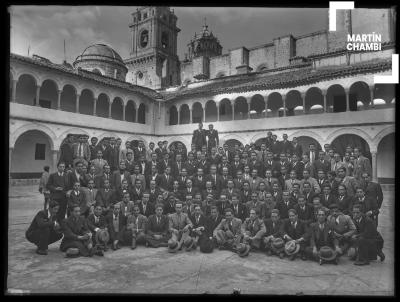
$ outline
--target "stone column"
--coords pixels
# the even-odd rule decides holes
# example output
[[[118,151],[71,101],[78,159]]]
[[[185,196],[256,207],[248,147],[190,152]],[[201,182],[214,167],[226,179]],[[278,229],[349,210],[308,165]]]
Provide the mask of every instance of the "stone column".
[[[16,102],[16,88],[18,80],[13,80],[12,87],[11,103],[12,102]]]
[[[217,107],[217,121],[220,121],[220,105],[219,107],[220,103],[218,103],[216,107]]]
[[[139,110],[138,112],[139,108],[138,106],[136,109],[135,122],[138,123],[138,116]]]
[[[126,109],[125,111],[126,107],[123,103],[123,105],[122,119],[124,122],[125,120],[125,113]]]
[[[190,108],[190,123],[193,123],[192,117],[193,113],[192,114],[193,110],[194,109]]]
[[[373,107],[374,107],[374,101],[373,103],[374,97],[374,88],[375,88],[374,86],[370,86],[369,88],[370,92],[370,97],[371,101],[369,105]]]
[[[202,122],[205,123],[205,116],[206,112],[205,107],[203,108],[202,106]]]
[[[305,92],[301,92],[300,95],[301,93],[302,102],[303,110],[303,114],[306,114],[306,103],[305,96]]]
[[[372,181],[377,182],[378,182],[377,171],[377,151],[371,151],[372,159]]]
[[[94,100],[93,115],[96,116],[97,116],[97,100],[99,99],[95,98],[94,98],[93,102]]]
[[[39,85],[37,85],[36,88],[36,102],[35,106],[40,106],[39,102],[40,94],[40,90],[41,86]]]
[[[232,120],[235,120],[235,101],[233,101],[232,108]]]
[[[326,90],[322,90],[323,101],[324,111],[325,113],[328,112],[327,109],[327,92]]]
[[[247,98],[246,100],[247,102],[248,112],[247,110],[248,114],[247,119],[250,119],[251,117],[250,111],[251,109],[251,99],[250,102]]]
[[[110,100],[109,105],[108,119],[109,118],[113,117],[111,115],[111,111],[112,103]]]
[[[14,148],[10,147],[9,148],[9,179],[12,171],[12,155]]]
[[[283,110],[284,108],[283,113],[284,118],[286,115],[286,94],[282,94],[283,106]]]
[[[79,102],[80,94],[77,94],[76,97],[76,105],[75,112],[78,113],[79,113]]]
[[[62,90],[58,90],[57,101],[57,110],[60,110],[61,108],[61,96]]]
[[[53,171],[57,171],[57,164],[58,154],[58,150],[51,150],[52,158],[52,162],[53,166],[52,169]]]
[[[178,117],[177,123],[179,126],[180,122],[180,106],[177,111]]]
[[[349,93],[350,89],[348,87],[346,90],[345,88],[346,102],[346,111],[350,111],[349,104]]]
[[[267,117],[268,111],[268,95],[265,95],[264,98],[265,108],[264,117]]]

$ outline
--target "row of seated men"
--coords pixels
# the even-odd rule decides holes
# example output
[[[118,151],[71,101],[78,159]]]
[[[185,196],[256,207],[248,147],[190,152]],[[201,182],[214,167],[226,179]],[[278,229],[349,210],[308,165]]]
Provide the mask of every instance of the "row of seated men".
[[[316,222],[302,220],[297,210],[293,208],[288,209],[288,218],[282,218],[279,209],[272,209],[270,218],[262,218],[257,207],[250,207],[249,216],[243,220],[234,216],[233,204],[225,208],[222,215],[214,204],[210,206],[210,214],[206,215],[201,204],[195,203],[191,214],[184,210],[184,204],[171,195],[169,201],[174,203],[174,213],[164,214],[165,205],[157,202],[151,215],[142,215],[140,205],[129,201],[129,193],[124,193],[122,202],[114,203],[108,210],[102,203],[96,203],[92,212],[86,217],[82,215],[80,206],[74,203],[69,209],[68,217],[60,222],[57,215],[60,207],[53,199],[49,204],[49,209],[40,211],[35,217],[26,233],[26,238],[37,246],[37,254],[47,255],[48,245],[62,239],[60,249],[68,256],[90,256],[97,255],[102,256],[110,243],[113,250],[119,249],[121,245],[130,245],[133,250],[137,244],[143,243],[148,247],[168,247],[168,252],[176,252],[182,249],[190,251],[200,246],[200,252],[211,253],[214,246],[235,252],[242,257],[247,256],[252,251],[265,251],[268,256],[276,255],[282,258],[286,256],[293,261],[297,256],[304,260],[311,259],[321,262],[332,262],[337,264],[339,257],[347,253],[356,265],[365,265],[379,256],[382,262],[386,257],[382,252],[383,240],[377,229],[373,214],[363,212],[363,204],[355,203],[352,207],[351,216],[342,213],[337,204],[331,204],[329,210],[321,206],[316,210]],[[300,209],[305,206],[305,197],[300,194],[298,204]]]

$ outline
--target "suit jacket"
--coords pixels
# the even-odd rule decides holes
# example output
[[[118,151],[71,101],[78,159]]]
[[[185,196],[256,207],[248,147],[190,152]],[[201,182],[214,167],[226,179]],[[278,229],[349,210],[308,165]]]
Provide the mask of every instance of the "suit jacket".
[[[230,231],[231,231],[234,236],[241,235],[241,228],[242,222],[240,219],[233,217],[230,225],[229,223],[225,218],[221,220],[220,224],[216,227],[213,234],[216,236],[216,232],[220,230],[225,231],[223,232]]]
[[[252,192],[250,188],[250,190],[246,192],[242,189],[241,191],[240,189],[240,202],[245,204],[249,201],[251,200],[251,196]]]
[[[143,155],[146,159],[146,155],[147,153],[145,148],[141,148],[141,150],[139,150],[139,147],[136,147],[133,149],[134,155],[135,160],[139,160],[140,156]]]
[[[151,175],[151,164],[150,166],[151,161],[146,161],[142,163],[143,162],[138,161],[137,164],[139,165],[139,169],[140,171],[139,173],[145,176],[145,179],[150,173]],[[147,183],[146,185],[148,185]]]
[[[200,192],[197,188],[193,187],[191,188],[191,192],[189,192],[188,188],[186,188],[181,191],[183,195],[184,198],[186,198],[186,195],[191,195],[192,197],[196,196],[194,195]]]
[[[377,201],[378,207],[380,209],[383,201],[383,194],[381,186],[379,183],[371,182],[370,182],[366,185],[364,182],[363,187],[364,187],[366,196]]]
[[[314,192],[314,193],[319,194],[321,191],[321,189],[318,183],[315,178],[309,177],[307,180],[311,185],[311,187]],[[302,192],[303,188],[303,185],[306,180],[305,179],[302,179],[300,182],[300,189]]]
[[[208,143],[207,145],[209,150],[211,147],[215,147],[219,142],[219,138],[218,131],[214,129],[212,131],[208,130],[206,130],[206,135],[208,139]]]
[[[184,176],[179,176],[175,179],[177,180],[179,185],[179,189],[182,190],[186,188],[186,182],[189,178],[190,179],[192,180],[192,184],[194,187],[194,180],[193,182],[192,177],[187,176],[183,177]]]
[[[288,218],[288,210],[294,208],[296,204],[294,201],[291,200],[290,199],[287,207],[286,203],[282,200],[276,204],[275,208],[279,210],[280,216],[281,219],[285,219]]]
[[[292,154],[296,154],[300,159],[303,153],[302,147],[301,145],[297,143],[296,146],[293,144],[292,145]]]
[[[144,211],[143,204],[141,201],[138,205],[139,205],[140,213],[145,216],[148,217],[151,215],[155,214],[155,209],[154,205],[148,202],[146,206],[146,211]]]
[[[61,145],[60,150],[60,155],[58,163],[60,162],[64,162],[66,166],[71,165],[72,167],[74,156],[73,158],[73,154],[72,145],[68,143],[65,143]]]
[[[306,223],[306,225],[309,225],[313,219],[313,216],[314,210],[312,206],[306,203],[303,210],[298,203],[294,207],[298,215],[298,219]]]
[[[354,177],[359,180],[361,180],[361,177],[362,173],[367,172],[368,172],[370,176],[372,173],[372,171],[370,161],[369,159],[361,155],[358,159],[355,160],[354,167]]]
[[[166,215],[170,214],[175,213],[175,202],[172,204],[171,205],[169,201],[165,201],[164,204],[164,208],[163,213]]]
[[[68,174],[64,172],[62,176],[59,176],[57,171],[56,173],[50,174],[49,179],[46,185],[46,187],[50,192],[50,198],[53,199],[59,200],[60,199],[64,199],[66,195],[65,195],[68,189],[69,189]],[[64,189],[60,191],[56,191],[56,187],[61,187]]]
[[[142,174],[137,174],[139,175],[133,174],[130,175],[131,181],[132,186],[136,185],[135,184],[136,179],[139,179],[141,181],[142,187],[145,192],[146,188],[146,180],[144,175]]]
[[[265,180],[260,177],[256,177],[255,179],[251,178],[250,178],[249,182],[250,184],[250,188],[252,191],[256,191],[260,188],[258,188],[261,181],[263,181]]]
[[[218,196],[217,197],[217,193],[216,190],[211,189],[211,190],[209,193],[208,190],[207,191],[206,189],[202,191],[202,199],[205,200],[208,194],[211,194],[212,195],[214,200],[216,200]]]
[[[206,181],[211,181],[212,183],[213,189],[219,194],[222,188],[222,181],[221,176],[217,174],[214,176],[210,174],[209,173],[206,177]]]
[[[217,200],[216,205],[218,209],[218,212],[222,215],[224,215],[224,212],[226,208],[231,208],[231,203],[228,201],[225,202],[227,203],[220,202],[222,201],[218,201]]]
[[[119,157],[119,150],[114,144],[114,148],[109,145],[106,150],[105,154],[103,154],[103,158],[106,159],[110,166],[111,170],[112,171],[113,171],[117,170],[119,166],[119,161],[118,163]]]
[[[311,223],[309,233],[310,231],[310,244],[311,248],[312,248],[316,247],[318,251],[322,246],[329,246],[333,248],[338,245],[338,241],[335,237],[333,228],[327,223],[325,222],[322,230],[320,229],[319,224],[318,222],[312,224]]]
[[[208,237],[212,237],[215,229],[220,223],[222,219],[222,215],[220,214],[218,214],[216,218],[212,218],[210,214],[207,218],[207,225],[206,229],[207,235]]]
[[[133,159],[132,157],[131,161],[129,161],[126,159],[125,158],[125,163],[126,171],[127,171],[131,174],[133,174],[134,170],[134,167],[136,163]]]
[[[160,235],[167,236],[169,231],[169,219],[167,215],[161,215],[160,221],[161,222],[157,223],[157,218],[156,214],[153,214],[148,217],[147,221],[147,225],[146,234],[150,235],[154,235],[155,234]]]
[[[237,197],[240,197],[240,190],[233,188],[231,192],[228,188],[224,188],[226,189],[222,189],[220,195],[224,194],[226,195],[228,200],[232,200],[232,196],[235,194],[239,196]]]
[[[206,178],[203,174],[201,181],[198,176],[192,178],[193,186],[194,187],[195,187],[200,191],[206,190],[205,189]]]
[[[158,186],[163,189],[168,191],[172,190],[173,187],[174,177],[171,175],[168,176],[168,181],[166,175],[167,174],[160,174],[162,175],[158,175],[156,181],[157,186]]]
[[[103,188],[101,188],[97,190],[96,198],[96,202],[97,202],[101,203],[104,207],[107,207],[116,202],[116,198],[115,191],[112,189],[108,189],[107,193],[106,190]]]
[[[111,211],[106,215],[107,228],[109,232],[111,241],[117,240],[122,240],[123,234],[126,229],[127,221],[127,217],[119,213],[118,218],[118,231],[114,228],[113,217],[113,212]]]
[[[91,153],[90,148],[88,143],[82,143],[83,157],[85,160],[89,162],[91,158]],[[82,158],[79,153],[79,149],[80,143],[78,142],[79,143],[74,143],[72,146],[73,154],[73,158]]]
[[[296,175],[297,179],[301,180],[303,177],[304,163],[300,161],[295,162],[297,163],[291,162],[289,167],[289,171],[294,170],[296,171]]]
[[[170,166],[171,168],[171,174],[173,174],[175,173],[174,169],[175,170],[173,166],[173,162],[170,158],[167,162],[165,162],[164,158],[163,160],[160,160],[158,165],[159,169],[158,167],[159,172],[157,172],[161,174],[165,172],[166,167]]]
[[[197,149],[198,148],[200,148],[204,145],[207,145],[206,134],[206,133],[204,129],[201,130],[198,129],[194,130],[192,138],[192,144],[196,144]]]
[[[175,229],[179,231],[183,229],[186,225],[192,225],[192,223],[190,219],[186,213],[181,213],[180,215],[180,219],[177,213],[171,213],[173,214],[169,214],[169,230],[172,231],[172,229]]]
[[[237,211],[232,203],[231,207],[233,211],[234,217],[238,218],[242,221],[244,221],[247,216],[247,210],[245,205],[241,203],[238,203],[237,207]]]
[[[297,179],[293,180],[293,183],[291,179],[287,179],[289,180],[285,180],[285,189],[290,191],[291,193],[292,191],[293,185],[294,183],[298,183],[300,186],[300,181]]]
[[[280,142],[281,148],[281,154],[283,151],[286,155],[289,152],[291,155],[293,152],[293,145],[290,141],[286,140],[288,141],[282,141]]]
[[[49,216],[48,211],[40,210],[35,216],[26,232],[27,234],[30,233],[37,231],[43,231],[43,229],[50,228],[54,228],[54,222],[56,218],[50,219],[50,214]]]
[[[199,219],[197,222],[196,215],[194,214],[193,213],[190,217],[190,219],[193,225],[193,228],[204,227],[204,231],[203,232],[207,233],[207,229],[206,231],[208,224],[207,226],[208,221],[207,217],[203,214],[200,214]]]
[[[355,195],[356,189],[359,184],[357,180],[353,177],[349,176],[345,176],[344,179],[338,184],[342,184],[346,187],[347,195],[352,197],[353,196]]]
[[[329,215],[327,219],[327,224],[336,232],[342,235],[345,235],[349,238],[356,232],[356,228],[350,216],[342,214],[340,214],[337,219],[338,219],[338,223],[333,215]]]
[[[193,176],[191,175],[195,174],[197,167],[197,162],[195,161],[191,161],[193,162],[186,161],[185,164],[185,168],[186,166],[188,176]]]
[[[162,194],[161,190],[157,187],[156,187],[154,191],[154,193],[150,188],[149,191],[150,196],[149,198],[149,202],[155,204],[155,203],[157,199],[158,195]],[[165,215],[165,212],[164,213]]]
[[[334,171],[336,172],[339,168],[343,167],[346,168],[346,164],[344,162],[340,161],[338,162],[335,161],[331,162],[331,164],[330,171]]]
[[[138,230],[144,232],[146,231],[148,221],[147,217],[141,214],[139,214],[137,218],[133,215],[129,215],[127,218],[127,224],[126,229],[129,230],[133,230],[131,231]]]
[[[265,236],[269,236],[271,235],[276,238],[282,237],[282,228],[283,220],[280,219],[274,224],[271,218],[267,218],[269,219],[264,219],[264,223],[266,228]]]
[[[68,208],[71,209],[74,205],[78,205],[81,207],[87,208],[86,207],[86,203],[84,193],[83,194],[82,189],[81,187],[79,191],[72,190],[68,199]]]
[[[199,160],[197,163],[197,169],[201,168],[202,170],[203,168],[204,174],[205,175],[207,175],[209,172],[210,164],[208,160],[206,159],[205,161]]]
[[[335,203],[336,205],[337,201],[337,198],[331,192],[328,197],[328,201],[326,198],[325,194],[322,193],[320,194],[321,204],[324,206],[328,208],[329,208],[330,205]]]
[[[179,163],[174,160],[173,160],[170,165],[171,167],[171,172],[172,176],[176,179],[180,174],[182,169],[185,168],[186,168],[185,165],[184,161],[182,161],[180,162],[180,166],[177,164]]]
[[[111,174],[107,175],[103,173],[101,175],[97,175],[95,178],[95,184],[96,188],[103,188],[104,184],[104,180],[107,179],[110,181],[111,186],[112,186],[111,181],[112,176]]]
[[[81,204],[81,212],[83,213],[89,208],[95,204],[96,202],[97,189],[93,188],[91,191],[87,188],[82,186],[81,191],[83,193],[84,199],[84,203]]]
[[[119,170],[115,171],[114,171],[112,175],[112,181],[111,179],[112,187],[115,189],[117,189],[121,187],[121,174]],[[123,176],[124,174],[124,180],[125,178],[128,182],[128,187],[132,186],[131,185],[131,179],[130,174],[128,171],[124,171]]]
[[[122,201],[123,197],[123,194],[127,192],[129,193],[130,199],[131,201],[132,199],[132,193],[130,189],[129,188],[127,189],[117,188],[119,189],[113,190],[115,191],[116,201]]]
[[[256,218],[253,222],[250,218],[246,218],[244,222],[243,222],[241,226],[241,230],[243,235],[247,233],[249,233],[251,237],[253,237],[256,239],[261,239],[264,235],[266,232],[266,228],[262,219],[258,218]]]
[[[93,174],[85,174],[83,177],[83,183],[84,185],[82,186],[86,187],[88,186],[88,182],[91,180],[93,180],[95,186],[96,186],[95,181],[95,176],[97,175]]]
[[[255,204],[250,200],[245,204],[246,210],[246,212],[245,217],[249,217],[251,208],[255,208],[256,212],[257,213],[260,215],[258,216],[264,218],[266,214],[266,203],[263,201],[258,200]]]
[[[270,150],[273,154],[280,154],[281,150],[281,142],[277,141],[273,142],[272,141],[269,148]]]
[[[86,186],[85,180],[84,179],[84,175],[82,174],[80,174],[79,178],[77,177],[76,170],[74,169],[69,173],[67,173],[68,190],[72,190],[75,183],[75,182],[79,182],[81,186],[82,187]]]
[[[305,223],[301,221],[298,220],[297,223],[296,228],[293,227],[289,219],[282,224],[282,228],[281,231],[283,235],[283,237],[288,236],[294,240],[298,239],[302,237],[303,238],[304,238],[306,242],[308,240],[307,227]]]
[[[264,163],[261,162],[257,160],[255,162],[251,161],[249,163],[250,171],[254,170],[252,169],[257,169],[258,174],[256,174],[260,177],[264,177]]]
[[[107,228],[107,221],[105,216],[101,215],[99,216],[98,221],[97,223],[96,223],[94,214],[90,214],[87,218],[87,225],[89,229],[91,232],[95,232],[95,229],[97,228],[104,229],[106,226]]]
[[[343,214],[350,215],[352,210],[351,208],[350,210],[350,206],[352,202],[352,197],[350,197],[346,195],[342,196],[338,196],[337,199],[337,203],[339,207],[339,208]]]
[[[363,215],[360,221],[353,219],[354,224],[356,228],[356,233],[360,238],[367,239],[376,239],[378,235],[378,234],[375,222],[371,219],[370,218]]]
[[[364,202],[360,202],[358,198],[354,197],[353,198],[351,202],[350,209],[352,209],[353,205],[357,204],[361,205],[361,212],[365,214],[366,213],[369,211],[372,211],[372,216],[375,216],[379,214],[379,210],[378,206],[377,201],[369,197],[364,196]]]
[[[130,190],[131,194],[132,201],[136,202],[138,200],[142,200],[143,195],[144,191],[143,188],[140,188],[138,192],[136,189],[136,187],[134,187]]]
[[[102,174],[103,173],[103,169],[104,165],[108,164],[106,160],[102,159],[98,159],[96,158],[90,161],[92,167],[93,165],[95,168],[95,175],[97,176]]]
[[[61,251],[65,251],[67,246],[71,243],[78,240],[77,237],[85,234],[90,232],[85,218],[81,216],[75,219],[75,217],[71,215],[67,219],[63,220],[62,224],[62,228],[64,236],[61,243],[60,248]]]

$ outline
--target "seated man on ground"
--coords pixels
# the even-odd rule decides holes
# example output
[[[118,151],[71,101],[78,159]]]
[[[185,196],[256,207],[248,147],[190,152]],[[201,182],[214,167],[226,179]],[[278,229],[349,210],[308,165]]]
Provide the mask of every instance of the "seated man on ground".
[[[205,236],[206,236],[207,217],[202,213],[201,206],[200,204],[195,204],[194,207],[194,213],[190,218],[193,224],[192,230],[190,235],[194,240],[194,244],[193,248],[196,249],[198,242],[200,237]]]
[[[266,228],[265,236],[263,239],[263,246],[266,251],[268,256],[271,256],[272,254],[277,255],[282,259],[284,256],[283,245],[284,243],[282,238],[282,234],[281,227],[282,229],[283,220],[280,219],[279,210],[273,209],[271,212],[271,218],[264,219],[264,223]],[[280,239],[282,245],[279,247],[276,242],[276,239]]]
[[[235,246],[239,244],[241,239],[241,227],[242,223],[239,218],[234,217],[233,212],[231,208],[226,208],[224,211],[225,217],[215,229],[214,234],[217,240],[217,244],[220,250],[231,250],[235,251]]]
[[[94,208],[94,213],[89,215],[87,219],[87,221],[88,227],[92,234],[93,242],[96,246],[97,246],[102,250],[106,251],[107,249],[107,242],[105,242],[101,241],[101,240],[103,236],[109,239],[109,236],[107,228],[107,224],[106,217],[102,214],[103,210],[102,204],[97,202]],[[106,235],[99,235],[104,232],[108,234]]]
[[[155,214],[149,216],[147,224],[146,235],[146,246],[155,247],[167,247],[168,243],[167,242],[169,238],[169,219],[167,215],[163,215],[163,208],[164,208],[163,204],[156,204],[155,209]]]
[[[169,251],[174,252],[181,249],[183,244],[188,249],[192,247],[193,243],[193,238],[190,237],[190,231],[192,227],[192,223],[187,214],[182,212],[182,208],[183,206],[181,201],[177,201],[175,204],[175,213],[169,214],[169,228],[171,235],[171,239],[168,241]]]
[[[119,202],[111,206],[111,210],[108,214],[106,218],[108,227],[107,228],[109,232],[110,236],[110,240],[112,244],[112,250],[116,250],[120,248],[120,242],[123,242],[123,239],[124,233],[126,229],[126,220],[127,220],[126,216],[122,215],[121,210],[121,203]]]
[[[28,241],[34,243],[37,247],[36,253],[40,255],[47,255],[48,245],[58,241],[62,238],[62,233],[60,229],[60,225],[57,221],[57,215],[59,208],[58,203],[54,201],[50,201],[48,209],[39,211],[36,215],[28,229],[25,234]]]
[[[288,212],[289,219],[285,221],[282,226],[282,231],[283,235],[282,237],[286,242],[293,241],[296,243],[296,248],[297,252],[293,253],[287,253],[290,260],[294,260],[298,254],[300,255],[302,260],[306,260],[306,256],[304,252],[308,238],[306,223],[298,220],[298,216],[296,210],[290,209]],[[301,247],[297,249],[297,243]]]
[[[251,249],[259,250],[260,248],[262,238],[266,232],[266,228],[263,221],[256,212],[254,208],[250,210],[250,217],[246,218],[244,222],[241,227],[242,232],[243,236],[243,242],[250,245]]]
[[[124,233],[124,243],[129,244],[131,241],[131,250],[135,249],[137,243],[145,243],[146,241],[145,233],[147,224],[147,217],[141,214],[140,215],[140,210],[139,205],[134,205],[132,209],[132,214],[128,215],[127,222],[127,229]]]

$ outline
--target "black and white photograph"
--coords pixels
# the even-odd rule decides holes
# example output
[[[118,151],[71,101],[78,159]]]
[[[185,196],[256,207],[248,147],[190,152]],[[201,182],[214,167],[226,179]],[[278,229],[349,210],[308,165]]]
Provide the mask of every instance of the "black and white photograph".
[[[292,6],[282,7],[243,7],[134,6],[8,5],[10,48],[7,67],[9,108],[8,211],[6,295],[63,294],[228,295],[395,296],[395,95],[399,69],[396,51],[397,6],[368,7],[352,1],[326,2],[317,7]]]

